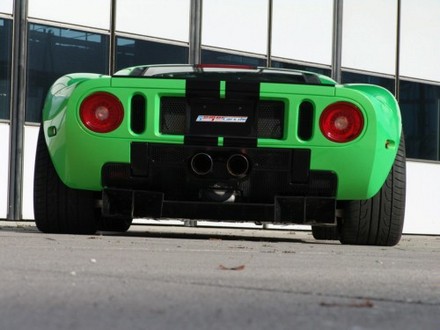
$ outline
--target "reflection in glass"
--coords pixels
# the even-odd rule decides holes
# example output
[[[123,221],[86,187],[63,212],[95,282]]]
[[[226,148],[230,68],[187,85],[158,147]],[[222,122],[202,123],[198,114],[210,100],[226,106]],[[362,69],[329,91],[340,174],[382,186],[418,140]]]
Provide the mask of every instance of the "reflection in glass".
[[[274,67],[290,69],[300,70],[312,72],[329,76],[331,75],[331,70],[329,69],[317,67],[306,65],[302,65],[296,64],[277,61],[272,61],[272,66]]]
[[[247,56],[216,51],[206,50],[202,50],[201,57],[201,62],[205,64],[227,64],[242,65],[261,66],[265,66],[266,60],[264,59]]]
[[[12,21],[10,20],[0,19],[0,119],[9,119],[10,115],[10,102],[11,80],[11,53],[12,31]]]
[[[41,112],[45,97],[48,90],[55,80],[64,74],[76,72],[108,73],[108,37],[106,36],[86,31],[82,31],[48,26],[36,24],[30,24],[29,28],[28,53],[28,78],[26,108],[26,121],[31,122],[39,122],[41,119]]]
[[[188,63],[188,47],[149,41],[118,37],[117,40],[117,45],[116,68],[118,70],[128,67],[139,65],[156,64],[184,64]]]
[[[395,86],[395,79],[363,74],[344,71],[342,73],[342,83],[362,83],[378,85],[383,87],[387,89],[394,94]]]
[[[402,113],[406,144],[407,154],[407,158],[413,158],[431,160],[440,160],[439,154],[440,112],[440,86],[431,85],[406,81],[400,81],[400,99],[399,101]]]

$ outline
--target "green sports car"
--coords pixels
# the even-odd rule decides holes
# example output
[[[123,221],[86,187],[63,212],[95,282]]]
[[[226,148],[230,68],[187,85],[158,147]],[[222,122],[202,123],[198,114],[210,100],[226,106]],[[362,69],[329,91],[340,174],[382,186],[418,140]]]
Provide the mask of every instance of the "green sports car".
[[[203,65],[132,66],[111,76],[95,74],[69,74],[58,79],[50,89],[44,106],[36,158],[34,190],[35,225],[43,232],[89,234],[98,231],[127,231],[133,218],[180,219],[311,225],[314,237],[318,239],[337,239],[346,244],[394,245],[399,242],[403,226],[405,203],[405,150],[399,107],[394,97],[386,90],[377,86],[361,84],[339,84],[325,76],[303,71],[245,66]]]

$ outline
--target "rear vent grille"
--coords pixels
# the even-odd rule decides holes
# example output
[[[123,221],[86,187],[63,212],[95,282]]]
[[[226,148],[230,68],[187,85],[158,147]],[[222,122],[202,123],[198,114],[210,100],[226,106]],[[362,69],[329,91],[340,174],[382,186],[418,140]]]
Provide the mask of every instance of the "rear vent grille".
[[[280,101],[259,101],[257,105],[257,121],[256,123],[257,137],[261,138],[282,139],[284,135],[284,125],[285,109],[284,102]],[[160,129],[162,134],[179,135],[184,135],[186,126],[187,116],[187,103],[185,98],[181,97],[161,97],[160,113]]]
[[[160,125],[161,133],[165,134],[178,135],[182,135],[185,133],[186,117],[186,110],[187,106],[185,98],[171,97],[161,97],[160,113]]]
[[[131,129],[134,133],[138,134],[142,134],[145,130],[146,126],[146,100],[144,96],[140,95],[134,95],[131,101]]]
[[[305,101],[300,104],[299,110],[298,131],[298,135],[300,139],[304,141],[308,141],[312,138],[313,134],[313,128],[314,122],[313,124],[314,114],[314,107],[312,103],[308,101]]]
[[[258,118],[257,123],[257,137],[261,138],[282,139],[284,134],[284,103],[279,101],[260,101],[257,106],[257,114]]]

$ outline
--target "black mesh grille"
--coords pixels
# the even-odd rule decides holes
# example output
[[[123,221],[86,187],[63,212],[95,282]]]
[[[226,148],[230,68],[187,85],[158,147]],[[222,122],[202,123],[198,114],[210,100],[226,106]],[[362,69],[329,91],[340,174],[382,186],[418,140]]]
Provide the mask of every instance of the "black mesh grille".
[[[260,138],[283,139],[284,130],[284,103],[280,101],[259,101],[257,105],[257,121],[256,123],[257,137]],[[181,135],[185,134],[187,107],[186,99],[182,97],[161,97],[160,114],[160,125],[161,133],[173,135]]]
[[[161,97],[160,114],[160,125],[161,133],[166,134],[178,135],[182,135],[185,133],[186,113],[187,104],[185,98],[171,97]]]
[[[257,137],[261,138],[265,138],[280,139],[283,137],[284,119],[284,103],[277,101],[260,101],[257,106],[257,114],[258,118],[257,123]]]

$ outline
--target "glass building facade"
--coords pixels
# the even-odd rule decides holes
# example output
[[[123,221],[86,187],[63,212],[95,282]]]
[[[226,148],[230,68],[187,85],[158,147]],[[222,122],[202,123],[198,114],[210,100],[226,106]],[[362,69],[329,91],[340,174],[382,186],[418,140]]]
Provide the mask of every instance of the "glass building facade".
[[[12,78],[14,51],[14,9],[12,0],[3,0],[7,5],[0,4],[0,123],[14,125],[11,115],[19,111],[24,111],[24,125],[33,126],[40,124],[42,106],[49,87],[61,75],[73,72],[89,72],[109,74],[112,67],[116,69],[142,64],[189,63],[194,25],[201,22],[199,57],[202,63],[242,64],[300,69],[330,75],[339,69],[342,83],[370,83],[380,85],[398,95],[402,113],[408,158],[440,162],[440,75],[433,70],[419,74],[409,51],[414,33],[425,32],[418,27],[423,24],[410,16],[418,8],[416,0],[389,0],[377,17],[377,22],[382,28],[380,33],[364,22],[358,19],[376,5],[383,5],[382,0],[373,0],[360,4],[355,0],[344,0],[343,22],[335,21],[333,12],[340,0],[293,0],[253,0],[251,9],[247,0],[163,0],[160,6],[153,0],[138,1],[92,0],[75,2],[75,8],[66,0],[57,1],[57,9],[48,13],[43,6],[54,6],[50,0],[29,0],[15,2],[29,5],[26,19],[26,64],[25,109],[13,109],[11,76]],[[342,24],[342,67],[332,67],[332,48],[336,43],[331,31],[337,24]],[[246,7],[246,15],[241,16],[241,23],[229,9],[232,5]],[[204,4],[200,17],[193,17],[190,9],[194,3]],[[440,8],[436,2],[429,1],[433,11]],[[130,20],[130,13],[136,13],[137,24]],[[220,23],[229,27],[217,33]],[[313,29],[315,23],[317,18],[322,26]],[[432,35],[440,31],[440,27],[435,27]],[[96,10],[83,10],[90,5]],[[11,157],[18,151],[11,148]],[[76,13],[69,12],[80,6]],[[110,9],[117,4],[116,11]]]
[[[65,28],[49,25],[30,23],[29,27],[26,102],[26,123],[39,123],[41,119],[41,110],[47,90],[56,79],[64,74],[74,72],[109,73],[109,35],[80,30],[76,28]],[[416,159],[440,160],[440,114],[440,86],[428,83],[410,81],[400,78],[400,102],[407,145],[407,157]],[[142,64],[181,63],[188,63],[188,46],[178,45],[160,40],[155,41],[142,39],[137,36],[127,37],[116,37],[116,69]],[[0,36],[1,44],[6,46],[0,48],[0,120],[9,120],[10,105],[10,89],[12,20],[0,19]],[[201,49],[201,59],[202,63],[241,64],[259,66],[266,66],[267,59],[262,56],[252,56],[248,54],[219,49]],[[384,76],[379,74],[342,70],[342,83],[369,83],[383,86],[395,95],[396,76]],[[331,75],[331,68],[320,65],[306,64],[292,60],[272,60],[271,65],[275,67],[305,70],[327,75]]]
[[[116,60],[116,70],[137,65],[140,63],[152,64],[175,63],[188,63],[188,47],[164,42],[152,41],[132,38],[124,37],[117,37]]]

